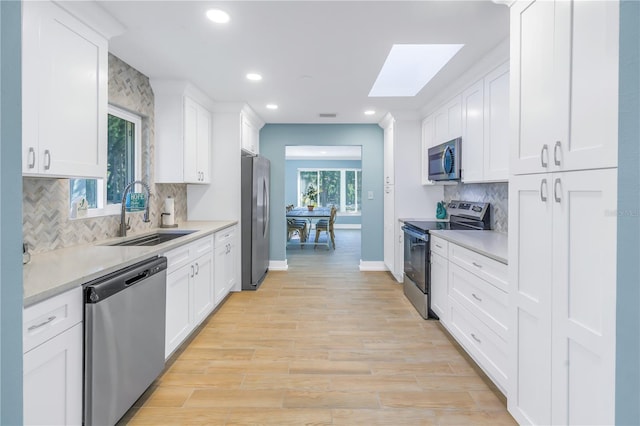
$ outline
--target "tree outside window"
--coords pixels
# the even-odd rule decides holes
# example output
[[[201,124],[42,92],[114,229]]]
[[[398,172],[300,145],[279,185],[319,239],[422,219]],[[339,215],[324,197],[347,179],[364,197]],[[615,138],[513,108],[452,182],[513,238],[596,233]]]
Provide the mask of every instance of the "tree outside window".
[[[317,205],[321,207],[327,207],[333,205],[338,206],[340,212],[349,213],[358,213],[361,209],[361,186],[362,182],[360,169],[298,169],[298,186],[301,196],[298,201],[298,206],[304,206],[306,201],[303,193],[311,184],[318,189]]]

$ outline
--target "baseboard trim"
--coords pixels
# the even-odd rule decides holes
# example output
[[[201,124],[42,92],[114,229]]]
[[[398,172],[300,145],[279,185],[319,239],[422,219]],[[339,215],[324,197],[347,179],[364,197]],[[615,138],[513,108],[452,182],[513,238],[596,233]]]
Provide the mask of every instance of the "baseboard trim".
[[[269,263],[269,270],[274,271],[287,271],[288,269],[288,264],[286,259],[284,260],[270,260]]]
[[[384,263],[383,261],[366,261],[360,260],[359,270],[362,271],[388,271],[388,269]]]
[[[361,229],[361,224],[343,224],[335,223],[334,226],[335,229]]]

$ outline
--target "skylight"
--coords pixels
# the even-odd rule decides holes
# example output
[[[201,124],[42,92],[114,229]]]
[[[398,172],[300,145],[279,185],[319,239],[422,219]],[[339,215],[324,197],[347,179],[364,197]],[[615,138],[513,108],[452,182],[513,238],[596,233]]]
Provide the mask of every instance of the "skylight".
[[[448,62],[464,45],[460,44],[397,44],[393,45],[377,78],[369,94],[370,97],[404,97],[415,96]]]

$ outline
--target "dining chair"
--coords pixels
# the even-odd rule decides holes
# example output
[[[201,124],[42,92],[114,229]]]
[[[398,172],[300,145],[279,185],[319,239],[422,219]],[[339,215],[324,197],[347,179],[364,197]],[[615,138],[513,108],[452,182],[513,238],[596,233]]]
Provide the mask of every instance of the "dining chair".
[[[335,206],[332,206],[330,212],[330,216],[329,220],[325,219],[320,219],[316,224],[316,228],[315,243],[314,248],[316,247],[319,236],[321,231],[326,231],[329,233],[331,240],[331,244],[334,250],[336,249],[335,243],[334,224],[336,219],[337,209]]]

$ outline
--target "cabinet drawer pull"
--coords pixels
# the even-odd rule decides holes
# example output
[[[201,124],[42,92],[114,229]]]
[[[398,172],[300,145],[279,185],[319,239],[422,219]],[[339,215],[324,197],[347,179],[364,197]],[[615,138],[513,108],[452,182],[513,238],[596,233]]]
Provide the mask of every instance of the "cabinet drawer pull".
[[[540,158],[541,160],[541,166],[545,168],[548,167],[548,145],[546,144],[544,144],[541,150]],[[545,158],[545,151],[546,153],[546,161]]]
[[[560,178],[556,178],[554,182],[554,198],[557,203],[560,203],[561,201],[560,192],[558,191],[558,187],[561,183],[561,182]]]
[[[44,157],[45,161],[44,168],[45,170],[49,170],[51,165],[51,156],[50,149],[49,151],[48,149],[44,151]]]
[[[546,202],[548,197],[547,198],[546,192],[547,194],[547,182],[546,178],[541,180],[540,189],[540,198],[542,202]],[[545,189],[544,194],[543,192],[543,188]]]
[[[481,302],[482,302],[482,299],[478,297],[475,293],[472,293],[472,296],[477,300]]]
[[[28,168],[31,169],[35,167],[35,163],[36,159],[35,150],[33,147],[30,147],[28,151]]]
[[[436,243],[435,246],[438,248],[442,249],[442,245],[441,247],[440,245]]]
[[[479,338],[478,339],[474,333],[471,333],[471,337],[477,342],[481,344],[481,340]]]
[[[31,326],[28,329],[28,331],[32,331],[46,325],[50,323],[58,317],[54,315],[49,317],[46,320],[39,324]]]
[[[561,148],[561,141],[556,141],[555,145],[554,146],[554,161],[555,165],[560,166],[561,164],[561,162],[557,155],[558,151],[558,148]]]
[[[478,268],[482,268],[482,265],[475,262],[472,262],[472,265]]]

